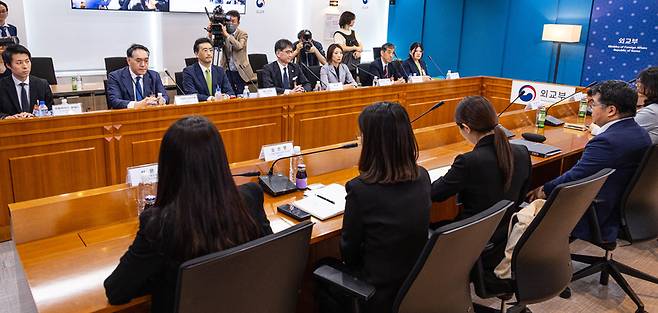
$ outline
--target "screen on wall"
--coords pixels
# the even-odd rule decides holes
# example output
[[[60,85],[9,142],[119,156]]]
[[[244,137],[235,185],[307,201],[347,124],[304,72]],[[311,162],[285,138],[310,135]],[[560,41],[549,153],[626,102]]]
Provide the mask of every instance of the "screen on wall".
[[[71,0],[71,7],[74,9],[97,10],[128,11],[142,11],[165,12],[205,12],[204,8],[207,8],[210,13],[217,5],[221,5],[225,12],[232,10],[236,10],[242,14],[246,14],[246,0]]]
[[[584,86],[594,81],[616,79],[628,81],[636,77],[638,73],[648,66],[658,65],[658,1],[644,1],[594,0],[593,4],[581,84]]]

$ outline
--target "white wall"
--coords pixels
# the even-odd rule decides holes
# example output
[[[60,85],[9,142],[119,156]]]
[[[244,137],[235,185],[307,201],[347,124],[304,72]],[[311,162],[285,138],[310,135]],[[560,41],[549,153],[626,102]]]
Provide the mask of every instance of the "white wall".
[[[50,56],[54,59],[56,72],[104,70],[103,58],[107,56],[123,56],[130,43],[142,43],[151,49],[151,67],[157,70],[167,68],[172,72],[181,70],[184,65],[184,58],[193,56],[192,45],[195,39],[205,35],[203,27],[207,26],[206,14],[187,13],[117,12],[71,10],[69,0],[9,0],[10,10],[9,22],[19,27],[19,36],[35,56]],[[273,46],[275,41],[281,38],[287,38],[294,41],[298,31],[307,27],[313,32],[315,38],[322,41],[325,13],[352,10],[357,16],[356,30],[364,42],[367,50],[380,45],[386,40],[388,17],[388,0],[370,0],[366,6],[361,0],[339,0],[339,8],[328,8],[328,0],[267,0],[262,8],[256,7],[256,0],[248,0],[247,14],[242,17],[241,27],[250,34],[248,52],[253,53],[266,53],[271,61],[274,57]],[[364,59],[370,55],[364,52]]]

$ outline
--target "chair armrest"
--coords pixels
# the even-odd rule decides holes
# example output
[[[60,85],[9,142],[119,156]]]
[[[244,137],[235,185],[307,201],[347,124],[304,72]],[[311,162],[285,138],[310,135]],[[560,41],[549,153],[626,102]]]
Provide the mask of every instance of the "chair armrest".
[[[316,269],[313,273],[314,276],[320,280],[330,284],[341,289],[348,294],[364,302],[369,300],[376,291],[375,287],[367,283],[362,281],[355,277],[332,267],[328,265],[323,265]]]

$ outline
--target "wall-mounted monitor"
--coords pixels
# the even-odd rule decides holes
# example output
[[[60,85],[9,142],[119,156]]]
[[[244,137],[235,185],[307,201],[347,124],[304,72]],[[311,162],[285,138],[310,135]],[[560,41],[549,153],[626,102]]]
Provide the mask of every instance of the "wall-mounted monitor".
[[[198,13],[205,12],[206,8],[210,13],[218,5],[222,6],[224,12],[235,10],[242,14],[246,14],[246,0],[71,0],[71,9],[91,10],[126,11],[140,11],[163,12],[177,12]]]

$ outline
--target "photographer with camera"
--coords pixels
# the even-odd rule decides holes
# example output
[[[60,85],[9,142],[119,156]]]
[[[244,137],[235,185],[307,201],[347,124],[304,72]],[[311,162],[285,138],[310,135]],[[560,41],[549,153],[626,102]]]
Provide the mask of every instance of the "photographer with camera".
[[[320,42],[313,40],[311,30],[303,30],[299,32],[297,38],[299,39],[292,46],[296,48],[293,52],[293,58],[295,58],[297,63],[302,63],[308,66],[314,66],[323,65],[327,63],[327,62],[324,56],[323,46]]]
[[[223,51],[221,59],[221,67],[225,69],[233,91],[241,94],[245,87],[246,83],[256,80],[256,76],[251,67],[248,57],[247,51],[248,33],[239,28],[240,22],[240,13],[234,10],[226,12],[226,20],[224,24],[219,24],[223,38]]]

